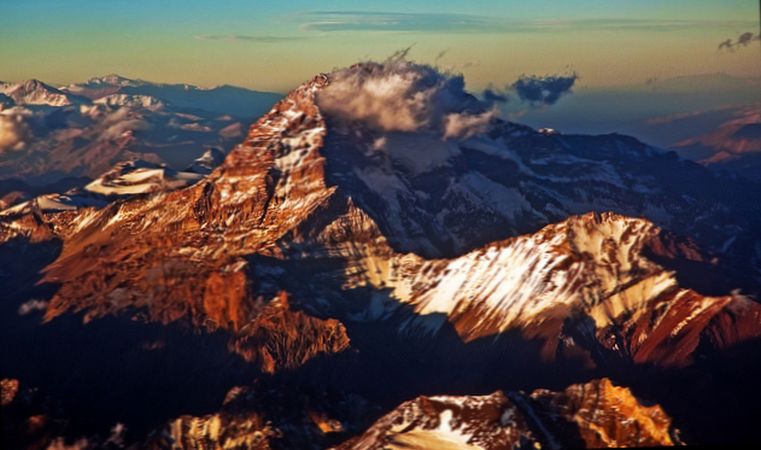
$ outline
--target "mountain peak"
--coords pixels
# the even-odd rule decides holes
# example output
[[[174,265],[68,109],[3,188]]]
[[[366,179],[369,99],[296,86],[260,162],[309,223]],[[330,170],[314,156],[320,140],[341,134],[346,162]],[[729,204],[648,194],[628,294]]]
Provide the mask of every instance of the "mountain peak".
[[[194,160],[193,164],[187,169],[187,171],[205,174],[209,173],[224,161],[225,155],[218,147],[212,147],[205,150],[203,154]]]
[[[104,76],[91,78],[86,82],[89,84],[102,84],[118,86],[128,86],[136,83],[136,80],[135,80],[113,73]]]
[[[4,94],[13,99],[18,104],[38,105],[61,106],[66,106],[76,103],[80,103],[82,99],[64,92],[36,79],[30,79],[21,83],[13,84],[11,83],[0,85],[0,93]]]

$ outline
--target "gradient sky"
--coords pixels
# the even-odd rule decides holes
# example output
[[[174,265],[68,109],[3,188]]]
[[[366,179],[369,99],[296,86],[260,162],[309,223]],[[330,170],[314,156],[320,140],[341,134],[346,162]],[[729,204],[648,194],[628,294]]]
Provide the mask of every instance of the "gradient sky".
[[[375,2],[356,0],[289,1],[109,0],[1,0],[0,5],[0,80],[17,81],[33,77],[54,83],[68,83],[110,73],[155,81],[192,83],[202,85],[233,84],[258,89],[284,92],[317,73],[370,58],[381,59],[412,44],[411,58],[463,73],[471,89],[508,83],[521,74],[544,74],[577,71],[584,87],[644,84],[647,79],[720,72],[741,76],[761,76],[761,50],[759,41],[734,51],[717,51],[718,43],[747,31],[759,32],[758,0],[544,0],[434,1],[412,0]]]

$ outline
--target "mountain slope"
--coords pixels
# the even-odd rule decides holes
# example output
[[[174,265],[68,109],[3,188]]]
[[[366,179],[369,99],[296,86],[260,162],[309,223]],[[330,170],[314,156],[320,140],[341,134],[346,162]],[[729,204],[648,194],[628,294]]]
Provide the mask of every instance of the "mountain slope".
[[[496,392],[487,396],[460,396],[421,397],[403,404],[379,420],[361,436],[340,445],[338,449],[427,449],[431,448],[452,449],[507,449],[515,446],[553,449],[570,447],[581,448],[671,446],[679,442],[671,437],[675,433],[668,415],[658,406],[644,406],[625,388],[614,386],[607,378],[570,386],[564,392],[553,392],[542,388],[528,395],[516,392]]]

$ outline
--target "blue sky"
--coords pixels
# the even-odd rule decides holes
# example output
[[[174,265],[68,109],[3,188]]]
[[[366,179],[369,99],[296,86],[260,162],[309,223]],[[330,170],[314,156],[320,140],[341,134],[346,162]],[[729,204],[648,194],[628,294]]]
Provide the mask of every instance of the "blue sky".
[[[759,74],[759,52],[749,49],[718,53],[717,43],[746,31],[758,31],[758,2],[754,0],[677,0],[487,1],[473,2],[448,0],[326,1],[160,1],[120,0],[98,1],[4,0],[0,19],[0,79],[16,80],[34,77],[62,84],[112,72],[159,81],[181,81],[205,85],[229,83],[262,89],[284,91],[315,73],[369,58],[379,59],[412,44],[411,57],[463,73],[471,86],[500,85],[522,73],[554,73],[576,69],[587,86],[638,84],[647,79],[721,71],[742,76]]]

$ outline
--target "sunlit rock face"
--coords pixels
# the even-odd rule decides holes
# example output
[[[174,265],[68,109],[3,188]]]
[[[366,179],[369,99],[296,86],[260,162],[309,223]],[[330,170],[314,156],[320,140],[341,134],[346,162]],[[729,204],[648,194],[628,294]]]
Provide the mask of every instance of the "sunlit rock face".
[[[336,319],[319,319],[299,311],[291,310],[286,294],[281,294],[277,299],[269,303],[252,322],[248,323],[239,332],[234,343],[234,350],[248,361],[256,361],[264,373],[274,373],[283,369],[295,369],[321,353],[338,353],[350,348],[350,341],[344,325]]]
[[[277,431],[273,429],[258,415],[253,413],[240,415],[214,414],[200,417],[184,416],[176,419],[168,426],[163,435],[149,442],[146,447],[153,448],[163,448],[167,446],[184,449],[248,449],[267,450],[272,449],[271,442],[272,438],[277,436]]]
[[[678,431],[671,426],[671,419],[658,405],[644,406],[627,388],[615,386],[607,378],[582,384],[573,385],[561,392],[540,389],[528,394],[517,392],[498,392],[484,396],[447,396],[421,397],[403,404],[379,420],[362,435],[341,445],[338,449],[427,449],[431,448],[462,449],[506,449],[519,447],[536,448],[580,448],[670,446],[678,443]]]

